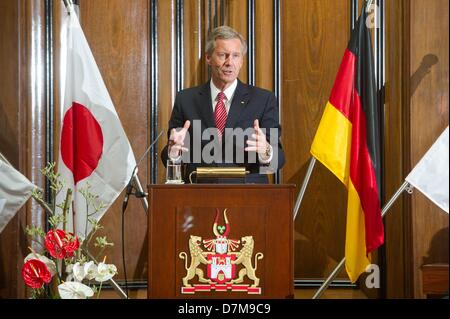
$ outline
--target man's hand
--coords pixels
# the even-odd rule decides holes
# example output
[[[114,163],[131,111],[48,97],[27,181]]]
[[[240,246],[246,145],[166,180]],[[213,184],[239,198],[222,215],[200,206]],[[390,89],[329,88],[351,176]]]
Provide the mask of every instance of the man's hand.
[[[184,142],[186,135],[186,134],[190,126],[190,122],[188,119],[184,124],[183,128],[177,131],[175,128],[171,130],[171,133],[169,139],[169,157],[174,158],[178,157],[179,156],[181,151],[183,151],[187,152],[189,150],[184,146]]]
[[[265,135],[259,126],[259,121],[256,119],[254,122],[254,127],[255,133],[250,136],[254,139],[252,140],[247,140],[248,145],[245,149],[245,151],[254,151],[258,153],[258,154],[265,155],[269,146]]]

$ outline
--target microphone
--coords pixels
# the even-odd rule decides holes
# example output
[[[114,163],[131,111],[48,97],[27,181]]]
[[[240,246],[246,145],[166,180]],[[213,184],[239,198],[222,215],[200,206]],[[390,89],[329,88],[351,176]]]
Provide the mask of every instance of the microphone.
[[[158,135],[146,150],[136,164],[133,170],[129,181],[127,185],[126,190],[125,196],[122,207],[122,211],[124,212],[128,204],[129,198],[129,197],[132,193],[133,187],[133,180],[137,174],[139,165],[161,136],[165,130],[161,130],[161,131]],[[146,194],[142,192],[138,192],[140,193],[135,193],[134,195],[139,198],[145,197]]]

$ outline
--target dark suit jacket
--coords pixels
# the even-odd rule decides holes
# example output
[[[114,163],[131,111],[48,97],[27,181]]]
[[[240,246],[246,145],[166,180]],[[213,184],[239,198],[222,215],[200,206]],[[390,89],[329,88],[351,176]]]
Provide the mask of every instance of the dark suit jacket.
[[[177,93],[169,124],[168,137],[172,128],[181,128],[188,119],[192,122],[189,130],[190,140],[185,140],[185,145],[190,151],[184,155],[190,156],[185,168],[184,181],[188,182],[188,175],[198,167],[214,166],[218,167],[245,166],[250,173],[246,179],[246,183],[268,183],[267,174],[260,174],[260,168],[268,165],[260,164],[256,152],[245,152],[244,160],[236,158],[236,150],[242,150],[246,145],[248,137],[244,137],[244,142],[232,134],[225,133],[220,146],[222,150],[221,161],[215,161],[211,163],[205,163],[197,148],[193,150],[193,143],[194,139],[200,140],[200,136],[193,136],[194,120],[201,120],[201,133],[206,129],[215,127],[214,116],[211,103],[210,81],[200,86],[183,90]],[[254,120],[258,118],[260,127],[266,129],[266,137],[274,149],[274,157],[269,165],[274,170],[279,169],[285,164],[284,153],[280,142],[281,130],[279,123],[279,112],[276,98],[272,92],[245,84],[238,80],[237,85],[227,119],[226,128],[240,128],[244,130],[253,127]],[[232,158],[225,158],[225,145],[232,146],[234,150]],[[162,152],[161,157],[165,166],[168,157],[167,145]],[[213,140],[212,136],[209,140],[201,140],[201,151],[204,147]],[[201,158],[201,163],[193,163],[196,158]],[[277,132],[274,136],[270,140],[271,132]]]

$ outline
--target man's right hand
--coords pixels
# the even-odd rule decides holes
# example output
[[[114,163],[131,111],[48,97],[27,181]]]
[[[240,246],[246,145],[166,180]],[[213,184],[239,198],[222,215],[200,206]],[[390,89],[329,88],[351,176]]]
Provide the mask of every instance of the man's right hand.
[[[180,156],[182,151],[188,152],[188,148],[184,147],[184,142],[186,135],[186,134],[190,126],[190,122],[188,119],[184,124],[183,128],[181,129],[172,129],[171,132],[169,139],[169,157],[172,158],[176,158]]]

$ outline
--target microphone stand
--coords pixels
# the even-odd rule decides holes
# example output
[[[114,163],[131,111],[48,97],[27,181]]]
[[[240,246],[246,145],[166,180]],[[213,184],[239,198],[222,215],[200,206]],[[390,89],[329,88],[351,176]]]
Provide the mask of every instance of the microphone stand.
[[[162,135],[164,131],[162,130],[146,150],[137,163],[134,168],[132,174],[128,183],[126,189],[125,197],[123,203],[122,210],[124,214],[128,204],[129,196],[134,194],[138,198],[140,198],[144,209],[146,214],[148,214],[148,202],[146,198],[148,194],[144,192],[143,188],[137,175],[139,165],[145,157]],[[136,190],[133,194],[133,188],[136,188]]]
[[[139,165],[161,136],[164,132],[163,129],[146,150],[139,160],[136,164],[133,170],[129,181],[126,187],[126,191],[124,199],[122,206],[122,247],[123,267],[125,284],[126,294],[123,291],[118,285],[113,286],[119,293],[123,298],[128,299],[129,292],[128,291],[128,285],[126,272],[125,253],[125,241],[124,236],[125,232],[124,225],[124,218],[130,195],[134,195],[138,198],[140,198],[145,212],[148,216],[148,202],[146,198],[148,194],[144,192],[141,184],[137,175]],[[133,194],[133,188],[136,188],[136,190]]]

